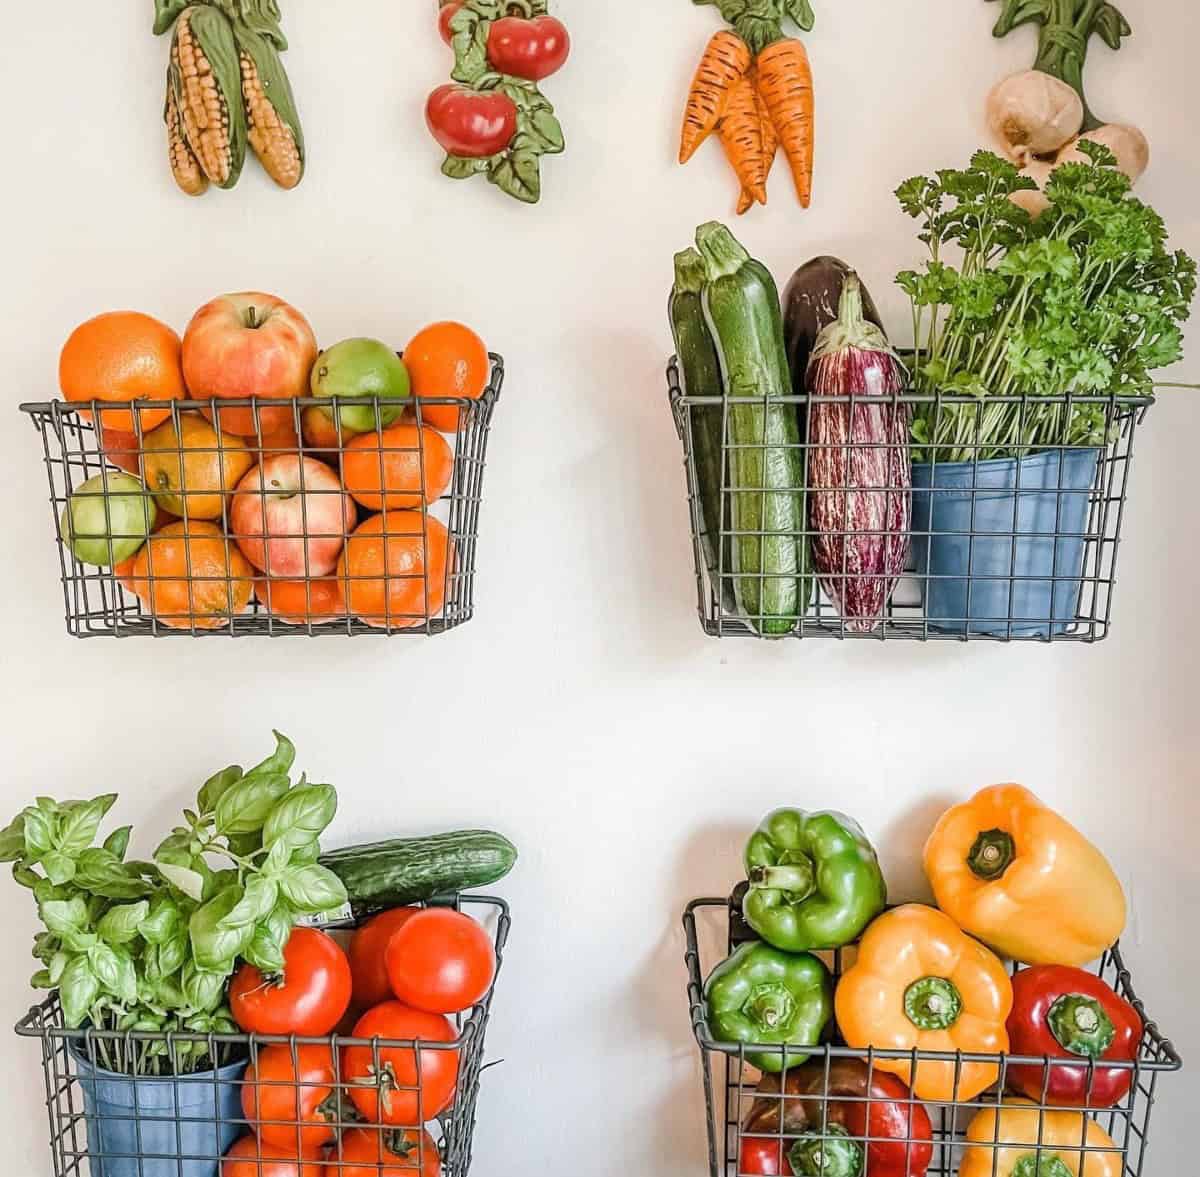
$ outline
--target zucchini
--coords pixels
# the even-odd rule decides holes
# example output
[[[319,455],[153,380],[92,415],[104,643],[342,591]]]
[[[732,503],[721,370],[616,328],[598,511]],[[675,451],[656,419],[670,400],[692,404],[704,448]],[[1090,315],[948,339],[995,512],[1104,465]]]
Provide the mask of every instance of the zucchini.
[[[322,855],[318,861],[343,881],[354,912],[405,905],[492,884],[510,873],[517,860],[517,850],[508,839],[495,832],[470,830],[416,838],[397,839],[339,849]]]
[[[697,229],[696,242],[706,266],[707,283],[702,293],[702,306],[717,348],[726,397],[755,399],[728,405],[728,456],[734,583],[739,608],[758,632],[767,637],[788,634],[807,608],[811,587],[807,572],[807,540],[805,536],[804,466],[796,417],[790,406],[771,402],[791,394],[778,293],[769,271],[747,253],[723,225],[711,222]]]
[[[728,523],[722,507],[724,421],[721,403],[708,406],[689,406],[685,418],[694,473],[702,549],[710,580],[719,595],[723,611],[732,613],[736,608],[732,586],[731,549],[727,533]],[[695,248],[675,254],[675,281],[669,301],[668,313],[686,396],[720,398],[723,392],[719,357],[701,306],[701,293],[705,280],[705,264]]]

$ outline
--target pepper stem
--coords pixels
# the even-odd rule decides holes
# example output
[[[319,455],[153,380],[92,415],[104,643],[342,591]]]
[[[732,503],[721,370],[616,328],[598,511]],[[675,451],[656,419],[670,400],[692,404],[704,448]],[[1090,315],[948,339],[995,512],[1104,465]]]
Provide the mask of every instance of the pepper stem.
[[[927,1031],[948,1029],[957,1022],[962,1013],[963,999],[954,984],[946,978],[928,975],[912,983],[904,994],[904,1006],[906,1017],[919,1029]]]
[[[1095,999],[1079,994],[1064,994],[1053,1003],[1047,1014],[1047,1024],[1053,1036],[1062,1048],[1072,1054],[1093,1059],[1101,1057],[1111,1045],[1115,1035],[1115,1028],[1111,1019],[1101,1004]]]
[[[799,1177],[862,1177],[865,1161],[864,1151],[858,1142],[850,1138],[846,1129],[840,1124],[830,1123],[824,1133],[803,1133],[790,1148],[788,1156],[792,1171]]]
[[[795,1001],[786,987],[779,985],[764,985],[755,989],[742,1008],[742,1012],[749,1020],[771,1032],[790,1025],[796,1014]]]
[[[999,829],[993,829],[979,834],[966,859],[967,865],[977,877],[986,881],[991,881],[1002,877],[1016,857],[1015,841],[1010,833]]]
[[[1058,1154],[1044,1154],[1028,1153],[1019,1158],[1011,1171],[1011,1177],[1072,1177],[1071,1170]]]
[[[815,871],[810,859],[803,857],[793,862],[781,862],[771,866],[753,866],[748,873],[750,888],[764,890],[780,890],[788,893],[795,902],[801,901],[811,895],[815,889]]]

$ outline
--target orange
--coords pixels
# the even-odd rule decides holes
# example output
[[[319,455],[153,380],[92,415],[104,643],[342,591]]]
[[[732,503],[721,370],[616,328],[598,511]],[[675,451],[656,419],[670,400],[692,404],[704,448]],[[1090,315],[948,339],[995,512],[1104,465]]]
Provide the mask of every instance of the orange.
[[[445,321],[433,324],[421,330],[404,349],[403,361],[409,373],[412,395],[418,397],[458,397],[478,399],[487,387],[490,371],[490,361],[485,344],[476,333],[461,323]],[[420,405],[421,420],[445,432],[457,432],[460,427],[460,408],[450,405]]]
[[[300,441],[293,421],[290,416],[280,427],[262,433],[261,437],[249,436],[244,439],[257,459],[262,460],[284,453],[294,454],[299,451]]]
[[[124,403],[139,399],[163,401],[185,398],[186,391],[181,364],[181,340],[169,326],[138,312],[111,312],[92,319],[76,328],[61,351],[59,370],[60,386],[63,396],[70,402],[102,401]],[[128,408],[104,411],[104,426],[116,430],[135,432],[134,412]],[[151,430],[170,414],[168,409],[141,409],[136,413],[142,430]],[[90,410],[81,410],[82,415],[90,419]]]
[[[157,503],[175,515],[195,519],[218,519],[224,511],[226,499],[253,464],[252,455],[242,440],[218,433],[205,419],[193,413],[180,414],[179,422],[166,421],[144,437],[143,446],[143,473],[146,487],[155,497]]]
[[[291,580],[264,578],[255,580],[254,595],[278,620],[297,625],[318,624],[345,617],[346,612],[341,583],[336,577]]]
[[[351,535],[339,560],[337,575],[342,582],[348,611],[372,627],[400,629],[421,625],[441,611],[445,603],[447,570],[450,560],[450,539],[444,523],[419,511],[391,511],[368,518]],[[427,556],[423,533],[427,529]]]
[[[363,506],[373,510],[394,509],[414,509],[441,499],[453,477],[454,457],[451,447],[441,435],[432,429],[402,422],[379,432],[364,434],[354,438],[345,449],[342,465],[343,482],[347,491]]]
[[[234,616],[244,612],[250,600],[253,584],[253,569],[241,552],[210,522],[173,523],[154,534],[137,555],[131,577],[134,590],[158,622],[170,628],[185,629],[214,629],[223,627]]]

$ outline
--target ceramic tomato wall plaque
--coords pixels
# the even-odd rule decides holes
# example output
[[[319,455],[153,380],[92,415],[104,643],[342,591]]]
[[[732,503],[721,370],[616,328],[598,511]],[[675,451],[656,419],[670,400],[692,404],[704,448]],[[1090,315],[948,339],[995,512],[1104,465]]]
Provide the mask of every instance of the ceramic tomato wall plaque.
[[[446,152],[442,173],[456,180],[482,174],[505,193],[525,203],[536,204],[541,196],[541,156],[562,153],[565,145],[561,125],[539,84],[562,68],[570,52],[570,37],[564,24],[548,12],[547,0],[440,0],[438,18],[441,35],[454,51],[455,62],[450,82],[432,91],[426,106],[426,122],[433,137]]]

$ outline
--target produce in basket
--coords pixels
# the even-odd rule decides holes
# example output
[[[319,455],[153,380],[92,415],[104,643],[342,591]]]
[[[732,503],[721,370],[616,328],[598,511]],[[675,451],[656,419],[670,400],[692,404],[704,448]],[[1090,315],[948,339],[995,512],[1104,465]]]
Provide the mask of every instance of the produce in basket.
[[[437,1145],[427,1130],[410,1128],[380,1129],[367,1127],[350,1129],[332,1149],[325,1172],[327,1177],[439,1177],[441,1167]]]
[[[416,838],[404,838],[342,848],[323,855],[319,861],[342,881],[356,913],[415,903],[489,885],[507,876],[517,861],[517,849],[506,837],[492,831],[470,830]]]
[[[969,801],[951,808],[939,820],[924,849],[925,870],[939,906],[966,931],[1006,956],[1025,963],[1079,966],[1095,960],[1118,940],[1127,919],[1123,887],[1103,854],[1073,826],[1020,785],[1010,784],[984,788]]]
[[[857,1049],[912,1050],[998,1054],[1009,1049],[1005,1024],[1012,1006],[1012,986],[1003,964],[992,952],[965,934],[945,913],[915,903],[891,910],[872,923],[861,940],[856,961],[841,977],[836,992],[837,1023],[847,1044]],[[947,1061],[876,1058],[875,1068],[901,1076],[921,1099],[943,1102],[972,1100],[999,1078],[997,1063]]]
[[[771,403],[790,394],[779,298],[771,273],[759,262],[755,262],[724,226],[713,222],[696,229],[696,245],[705,262],[707,281],[702,293],[703,309],[718,350],[727,404],[728,478],[730,490],[734,584],[739,610],[764,637],[788,634],[807,608],[811,586],[806,574],[807,546],[804,533],[804,480],[795,415],[787,404]]]
[[[835,602],[850,631],[869,632],[879,625],[908,556],[912,473],[908,448],[909,412],[894,399],[905,389],[906,372],[883,332],[864,318],[862,290],[857,275],[851,273],[844,282],[837,319],[822,330],[811,353],[806,382],[809,391],[818,396],[857,397],[853,404],[818,402],[810,407],[808,425],[808,482],[814,568],[827,595]]]
[[[928,1113],[899,1078],[854,1058],[833,1058],[790,1069],[785,1076],[765,1075],[757,1086],[757,1097],[742,1125],[743,1150],[764,1139],[778,1149],[781,1135],[783,1146],[795,1177],[821,1177],[825,1174],[869,1172],[873,1177],[923,1177],[932,1159],[932,1126]],[[826,1170],[814,1153],[819,1149],[826,1153]],[[839,1128],[845,1136],[829,1139]],[[857,1156],[858,1164],[847,1163]]]
[[[335,1061],[331,1046],[301,1043],[292,1045],[277,1044],[259,1047],[245,1074],[241,1094],[243,1113],[262,1144],[283,1151],[299,1147],[306,1154],[334,1141],[340,1117],[340,1102],[335,1087]]]
[[[411,393],[411,383],[407,367],[394,350],[381,341],[364,338],[355,338],[341,341],[319,355],[311,370],[310,382],[311,396],[318,398],[337,398],[351,401],[362,398],[372,398],[366,404],[339,404],[338,415],[342,429],[361,433],[390,426],[399,418]],[[318,410],[332,421],[332,410],[318,405]]]
[[[820,959],[809,953],[788,953],[762,943],[748,941],[712,971],[703,988],[708,1029],[715,1041],[732,1044],[787,1047],[777,1052],[765,1053],[746,1049],[745,1058],[761,1071],[778,1072],[806,1061],[812,1047],[820,1042],[833,1013],[833,987],[829,972]]]
[[[133,556],[144,546],[154,524],[157,513],[154,503],[139,480],[129,474],[107,471],[90,478],[73,491],[60,518],[60,534],[76,559],[85,564],[107,567],[119,564]]]
[[[958,1177],[1121,1177],[1126,1172],[1122,1151],[1099,1125],[1079,1112],[1042,1110],[1026,1100],[1010,1100],[998,1107],[983,1107],[972,1119],[967,1130],[968,1147],[963,1151]]]
[[[167,420],[144,437],[142,444],[142,468],[147,487],[161,508],[181,518],[204,520],[220,519],[226,509],[228,498],[253,465],[253,456],[243,439],[219,433],[208,421],[194,413],[180,414],[178,422]]]
[[[385,947],[385,965],[392,991],[398,1000],[411,1007],[435,1013],[452,1014],[467,1010],[483,999],[490,990],[496,974],[496,955],[491,939],[479,923],[463,913],[447,909],[431,908],[406,919],[392,934]]]
[[[404,350],[403,357],[411,378],[413,395],[424,398],[454,397],[478,400],[486,390],[490,371],[490,358],[485,344],[478,334],[464,324],[453,321],[440,321],[423,328],[412,337]],[[426,404],[420,407],[420,422],[447,433],[457,433],[463,426],[463,411],[453,405]]]
[[[394,997],[386,963],[386,951],[392,936],[410,919],[423,909],[415,907],[398,907],[380,913],[361,925],[352,935],[347,950],[353,980],[352,1003],[354,1008],[365,1011]]]
[[[1010,1063],[1006,1074],[1009,1086],[1036,1102],[1075,1107],[1109,1108],[1124,1100],[1134,1082],[1134,1069],[1103,1066],[1104,1061],[1131,1063],[1136,1060],[1144,1029],[1143,1020],[1135,1008],[1095,974],[1076,968],[1041,964],[1018,971],[1013,979],[1014,1005],[1007,1024],[1012,1054],[1078,1060],[1075,1066],[1043,1066]]]
[[[885,907],[888,894],[876,854],[860,827],[850,818],[835,812],[810,813],[786,808],[769,813],[749,840],[744,857],[749,883],[743,906],[745,921],[772,946],[790,952],[836,948],[851,943]]]
[[[252,1133],[240,1138],[228,1151],[221,1165],[221,1177],[325,1177],[328,1172],[320,1149],[297,1156],[294,1146],[290,1148],[262,1143]]]

